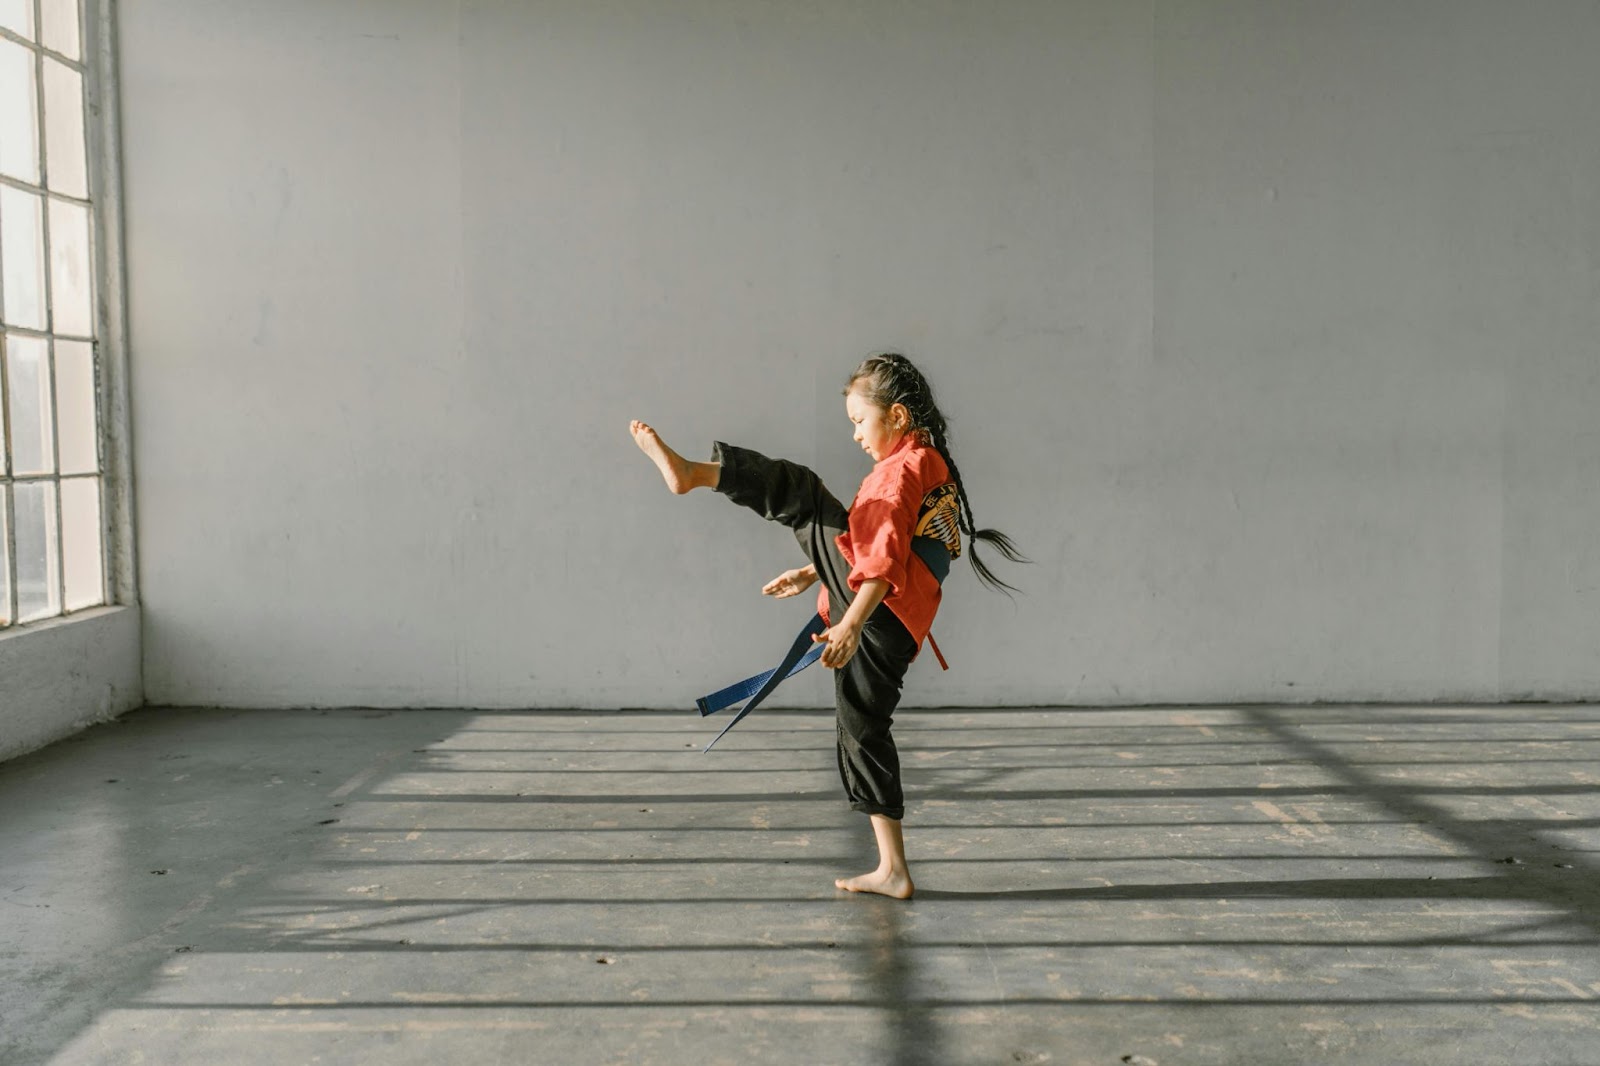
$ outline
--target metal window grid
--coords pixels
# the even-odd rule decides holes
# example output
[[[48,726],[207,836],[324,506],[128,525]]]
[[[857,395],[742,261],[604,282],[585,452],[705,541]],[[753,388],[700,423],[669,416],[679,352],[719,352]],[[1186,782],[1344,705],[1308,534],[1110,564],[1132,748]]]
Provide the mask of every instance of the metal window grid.
[[[45,310],[45,330],[5,325],[6,336],[37,337],[45,342],[42,391],[50,419],[53,474],[18,476],[12,466],[9,359],[0,361],[0,508],[3,512],[7,577],[6,629],[20,624],[19,568],[16,554],[15,485],[45,483],[55,486],[55,539],[47,549],[54,553],[57,609],[52,618],[66,613],[66,566],[62,484],[94,478],[99,480],[101,603],[135,603],[138,595],[133,580],[132,512],[122,270],[119,126],[115,93],[114,0],[78,0],[79,60],[43,45],[43,0],[32,0],[34,40],[0,27],[0,37],[30,50],[33,65],[39,185],[0,175],[0,184],[40,196],[42,248],[41,285]],[[93,383],[97,473],[90,475],[63,475],[60,463],[61,441],[56,379],[56,340],[77,340],[90,344]],[[51,201],[74,205],[87,211],[92,336],[55,332]],[[80,74],[87,187],[87,198],[62,194],[49,187],[49,153],[44,74],[47,57]]]

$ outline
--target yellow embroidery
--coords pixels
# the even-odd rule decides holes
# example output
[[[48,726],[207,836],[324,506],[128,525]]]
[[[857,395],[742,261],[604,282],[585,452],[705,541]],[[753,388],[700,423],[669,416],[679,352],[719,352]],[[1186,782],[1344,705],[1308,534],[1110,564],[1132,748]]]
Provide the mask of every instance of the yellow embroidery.
[[[956,486],[952,481],[931,490],[923,499],[914,531],[914,536],[925,536],[944,542],[953,560],[959,558],[961,553],[961,540],[959,526],[959,504]]]

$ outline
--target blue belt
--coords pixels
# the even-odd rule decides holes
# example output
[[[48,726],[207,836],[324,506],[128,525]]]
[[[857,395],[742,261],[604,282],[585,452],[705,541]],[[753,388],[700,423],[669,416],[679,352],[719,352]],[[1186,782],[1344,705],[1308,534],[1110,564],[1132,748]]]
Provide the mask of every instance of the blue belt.
[[[816,662],[827,645],[812,640],[828,628],[820,614],[814,614],[802,629],[777,667],[750,677],[697,700],[697,706],[702,717],[716,713],[743,700],[748,701],[716,737],[702,751],[707,752],[741,720],[758,706],[783,680],[793,676]],[[919,536],[912,539],[912,549],[927,565],[941,586],[950,571],[951,557],[944,543],[934,538]]]

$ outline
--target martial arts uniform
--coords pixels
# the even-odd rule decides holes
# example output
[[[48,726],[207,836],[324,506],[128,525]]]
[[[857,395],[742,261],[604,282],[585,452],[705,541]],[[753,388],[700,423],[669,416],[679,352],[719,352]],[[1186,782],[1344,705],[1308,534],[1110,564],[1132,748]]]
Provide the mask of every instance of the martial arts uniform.
[[[955,487],[940,453],[912,433],[873,467],[848,510],[831,494],[814,472],[803,466],[717,441],[711,458],[722,465],[717,489],[736,503],[789,527],[819,575],[818,613],[831,625],[830,606],[850,604],[864,581],[884,578],[891,589],[864,624],[858,649],[845,666],[835,671],[838,766],[851,809],[901,820],[905,811],[898,756],[889,730],[906,671],[927,636],[941,599],[940,581],[911,549],[914,535],[942,540],[953,559],[960,554]]]

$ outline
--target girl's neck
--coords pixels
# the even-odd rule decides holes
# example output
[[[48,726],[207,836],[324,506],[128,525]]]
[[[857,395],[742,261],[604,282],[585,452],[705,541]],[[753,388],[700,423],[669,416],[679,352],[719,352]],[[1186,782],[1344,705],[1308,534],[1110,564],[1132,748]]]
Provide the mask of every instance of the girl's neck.
[[[914,447],[919,443],[920,433],[915,429],[904,434],[884,456],[879,462],[886,461],[908,447]]]

